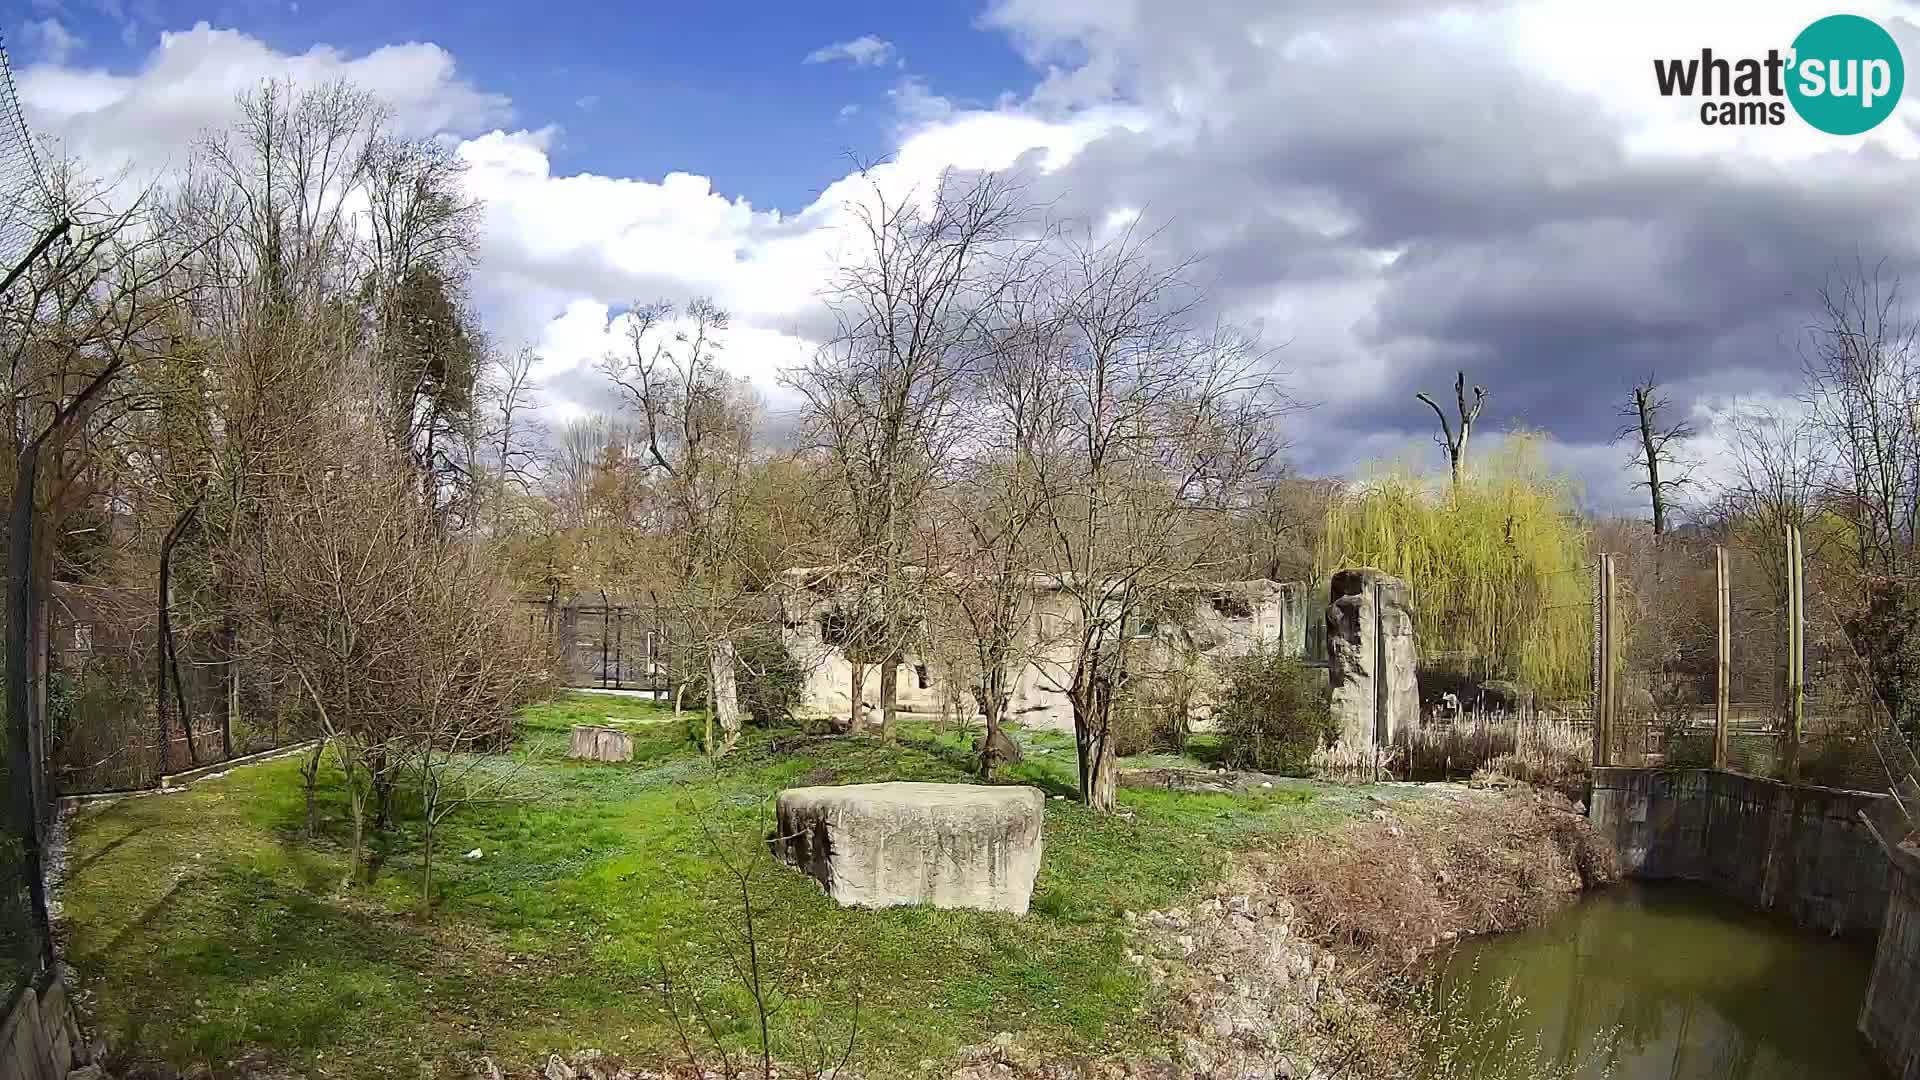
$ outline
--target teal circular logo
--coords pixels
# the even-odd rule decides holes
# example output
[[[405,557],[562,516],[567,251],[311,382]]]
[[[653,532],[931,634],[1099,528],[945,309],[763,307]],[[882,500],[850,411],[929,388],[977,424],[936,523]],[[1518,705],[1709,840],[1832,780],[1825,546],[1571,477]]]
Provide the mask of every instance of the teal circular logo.
[[[1842,14],[1822,18],[1809,25],[1794,39],[1792,69],[1787,90],[1793,108],[1809,125],[1832,135],[1855,135],[1871,130],[1893,112],[1905,84],[1903,58],[1893,37],[1875,22],[1857,15]]]

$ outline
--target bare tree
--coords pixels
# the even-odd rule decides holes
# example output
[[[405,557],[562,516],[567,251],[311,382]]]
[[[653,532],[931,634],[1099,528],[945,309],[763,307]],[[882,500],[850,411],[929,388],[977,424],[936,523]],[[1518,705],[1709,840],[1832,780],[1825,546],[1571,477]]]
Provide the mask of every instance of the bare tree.
[[[1415,396],[1430,406],[1439,420],[1442,429],[1435,439],[1447,453],[1453,486],[1457,488],[1461,482],[1465,455],[1472,429],[1484,406],[1486,391],[1480,386],[1473,387],[1473,401],[1470,407],[1467,401],[1464,371],[1456,373],[1455,395],[1459,424],[1457,434],[1453,429],[1447,414],[1437,402],[1423,391]]]
[[[1920,581],[1913,572],[1920,549],[1920,350],[1915,349],[1920,326],[1905,310],[1899,278],[1857,262],[1851,270],[1835,274],[1819,293],[1817,313],[1804,352],[1808,414],[1833,456],[1822,484],[1823,505],[1848,522],[1855,546],[1852,616],[1846,619],[1848,636],[1871,669],[1875,688],[1901,724],[1912,724],[1920,701]]]
[[[12,465],[7,523],[5,696],[0,708],[15,735],[11,753],[21,822],[40,822],[48,791],[39,763],[46,747],[44,700],[48,592],[52,575],[53,539],[64,516],[86,489],[73,483],[89,456],[90,441],[125,418],[129,403],[117,393],[127,372],[170,354],[174,343],[167,330],[191,285],[181,271],[184,255],[155,234],[151,190],[127,196],[82,177],[69,161],[55,161],[48,216],[72,222],[66,237],[23,271],[0,304],[0,374],[8,405],[1,420]]]
[[[490,407],[491,416],[480,434],[485,443],[486,465],[492,475],[492,512],[489,524],[497,535],[505,530],[513,497],[531,495],[536,478],[540,444],[546,432],[536,413],[541,403],[532,371],[539,356],[530,347],[492,356],[488,376],[481,385],[482,397]]]
[[[1232,556],[1222,541],[1251,483],[1264,473],[1278,450],[1272,423],[1280,403],[1270,384],[1266,358],[1245,338],[1225,327],[1197,331],[1190,321],[1196,302],[1179,269],[1154,267],[1131,231],[1109,242],[1068,244],[1055,281],[1063,332],[1046,377],[1061,393],[1063,423],[1036,434],[1036,480],[1046,496],[1047,576],[1071,613],[1065,660],[1047,658],[1052,679],[1067,693],[1074,716],[1082,798],[1092,808],[1109,812],[1116,804],[1117,774],[1113,720],[1117,698],[1129,688],[1143,637],[1153,637],[1153,618],[1176,589],[1201,584]]]
[[[1047,507],[1046,489],[1037,481],[1050,433],[1067,420],[1061,388],[1053,379],[1064,342],[1061,310],[1051,304],[1042,280],[1008,288],[992,313],[991,341],[971,382],[965,416],[971,437],[959,444],[953,483],[944,489],[931,526],[933,547],[950,534],[960,541],[946,545],[937,561],[947,568],[934,584],[960,614],[959,625],[971,649],[969,688],[986,725],[977,766],[987,778],[1012,749],[1002,726],[1019,671],[1049,644],[1034,605]]]
[[[826,292],[839,332],[812,362],[789,376],[790,385],[803,397],[803,430],[825,454],[830,479],[846,493],[851,518],[843,545],[852,678],[850,727],[861,730],[866,662],[881,665],[881,734],[890,737],[895,709],[895,681],[902,654],[918,631],[929,569],[912,551],[913,521],[952,459],[965,378],[983,349],[982,314],[1025,270],[1032,246],[1018,238],[1026,212],[1019,189],[993,173],[964,181],[946,175],[932,191],[895,197],[875,182],[866,200],[851,207],[862,256],[842,269]]]
[[[1645,476],[1634,484],[1649,492],[1654,536],[1659,537],[1666,533],[1673,497],[1693,484],[1693,463],[1680,456],[1681,445],[1698,434],[1687,420],[1669,422],[1668,417],[1672,407],[1670,399],[1661,394],[1653,376],[1631,388],[1629,400],[1620,413],[1630,421],[1615,434],[1615,442],[1633,438],[1637,449],[1629,465]]]
[[[741,620],[742,581],[737,565],[742,503],[757,405],[743,384],[721,371],[717,357],[730,320],[726,312],[703,298],[687,305],[683,326],[675,327],[677,311],[669,304],[636,305],[629,317],[627,351],[603,357],[601,368],[637,416],[646,469],[659,473],[667,516],[659,523],[672,551],[671,564],[678,579],[665,588],[705,665],[709,717],[719,730],[708,742],[710,754],[724,754],[734,747],[742,730],[737,687],[737,625]]]

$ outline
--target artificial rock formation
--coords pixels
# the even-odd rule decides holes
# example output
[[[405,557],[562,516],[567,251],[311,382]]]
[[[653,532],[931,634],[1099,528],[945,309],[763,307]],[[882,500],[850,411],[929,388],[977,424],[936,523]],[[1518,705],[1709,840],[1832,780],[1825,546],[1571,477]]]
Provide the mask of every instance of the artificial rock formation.
[[[632,740],[630,735],[611,727],[588,725],[572,727],[568,757],[574,759],[613,762],[631,761],[632,756]]]
[[[778,796],[776,835],[769,841],[775,855],[818,880],[833,899],[843,906],[879,907],[914,905],[1026,913],[1041,859],[1045,795],[1036,788],[899,782],[787,789]]]
[[[1340,740],[1354,747],[1392,746],[1401,732],[1414,730],[1420,720],[1414,630],[1409,586],[1404,581],[1372,567],[1340,570],[1332,576],[1326,617],[1332,721]]]

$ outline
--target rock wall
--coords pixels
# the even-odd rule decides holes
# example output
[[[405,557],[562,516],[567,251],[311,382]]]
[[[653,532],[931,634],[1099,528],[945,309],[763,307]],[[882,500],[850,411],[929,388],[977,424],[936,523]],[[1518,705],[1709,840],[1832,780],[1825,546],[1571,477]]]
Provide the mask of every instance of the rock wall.
[[[1814,787],[1795,789],[1778,782],[1705,769],[1677,770],[1620,767],[1594,769],[1589,815],[1592,824],[1615,848],[1621,872],[1631,878],[1697,880],[1757,910],[1778,912],[1798,924],[1834,933],[1870,935],[1879,930],[1892,884],[1887,856],[1860,817],[1887,796]]]
[[[86,1067],[91,1057],[90,1048],[81,1042],[62,979],[55,978],[37,992],[30,988],[19,993],[0,1028],[0,1080],[62,1080],[78,1067]]]
[[[1401,732],[1415,730],[1419,723],[1419,693],[1416,672],[1417,662],[1409,585],[1404,581],[1371,567],[1337,571],[1330,581],[1330,600],[1325,613],[1332,721],[1342,743],[1361,748],[1394,743]],[[1384,717],[1375,717],[1376,684],[1384,696]],[[1384,641],[1376,642],[1376,626]],[[1376,623],[1376,595],[1380,609]]]
[[[1174,618],[1137,627],[1147,666],[1174,664],[1192,656],[1204,661],[1245,653],[1259,640],[1277,642],[1294,656],[1308,656],[1310,588],[1303,584],[1259,580],[1220,583],[1195,589]],[[1048,584],[1035,583],[1023,650],[1032,657],[1012,679],[1009,717],[1027,726],[1065,731],[1072,729],[1071,707],[1058,679],[1071,668],[1078,631],[1078,607]],[[842,649],[827,640],[824,627],[838,599],[830,590],[805,588],[806,574],[793,572],[785,599],[783,642],[805,673],[797,712],[810,717],[845,717],[851,705],[852,666]],[[897,702],[908,713],[938,714],[949,699],[971,714],[976,707],[968,684],[948,687],[955,676],[937,659],[910,652],[902,657],[897,676]],[[869,664],[864,672],[863,703],[867,710],[879,709],[880,666]],[[1208,705],[1207,680],[1203,678],[1195,703],[1202,718]]]
[[[1877,947],[1873,971],[1859,1021],[1859,1030],[1888,1068],[1888,1074],[1896,1080],[1920,1080],[1920,851],[1907,844],[1892,853],[1892,885]]]

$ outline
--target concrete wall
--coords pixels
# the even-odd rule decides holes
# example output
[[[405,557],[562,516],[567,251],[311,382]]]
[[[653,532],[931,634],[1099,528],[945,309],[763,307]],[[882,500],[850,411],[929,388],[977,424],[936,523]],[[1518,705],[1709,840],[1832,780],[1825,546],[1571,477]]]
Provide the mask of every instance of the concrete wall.
[[[1308,641],[1309,586],[1263,581],[1222,583],[1195,590],[1176,618],[1141,626],[1139,670],[1149,671],[1194,656],[1204,661],[1245,652],[1258,640],[1277,642],[1296,656],[1304,656]],[[1013,676],[1009,717],[1031,727],[1072,730],[1071,708],[1059,679],[1071,670],[1078,629],[1078,605],[1048,585],[1035,584],[1023,650],[1033,658]],[[843,651],[823,638],[823,622],[839,600],[830,590],[805,587],[808,571],[790,572],[789,589],[783,599],[784,643],[806,673],[797,712],[812,716],[845,716],[850,706],[852,668]],[[974,710],[969,671],[949,672],[939,658],[907,654],[897,672],[897,703],[908,712],[937,713],[947,697],[948,680],[961,678],[957,698],[963,708]],[[879,708],[880,667],[869,664],[863,678],[863,702],[870,710]],[[1204,680],[1194,703],[1203,718],[1209,704]],[[955,643],[961,657],[968,655],[966,642]]]
[[[1920,853],[1905,845],[1895,853],[1892,886],[1877,948],[1873,972],[1859,1021],[1859,1030],[1897,1080],[1920,1080]]]
[[[1801,925],[1842,934],[1872,935],[1880,929],[1892,882],[1888,857],[1859,817],[1887,796],[1820,788],[1793,789],[1776,782],[1702,769],[1603,768],[1594,770],[1590,818],[1596,829],[1613,842],[1624,875],[1646,879],[1681,879],[1702,882],[1755,909],[1776,912]]]
[[[17,996],[0,1028],[0,1080],[63,1080],[74,1065],[76,1050],[82,1050],[63,983],[55,978],[43,990],[25,989]]]

